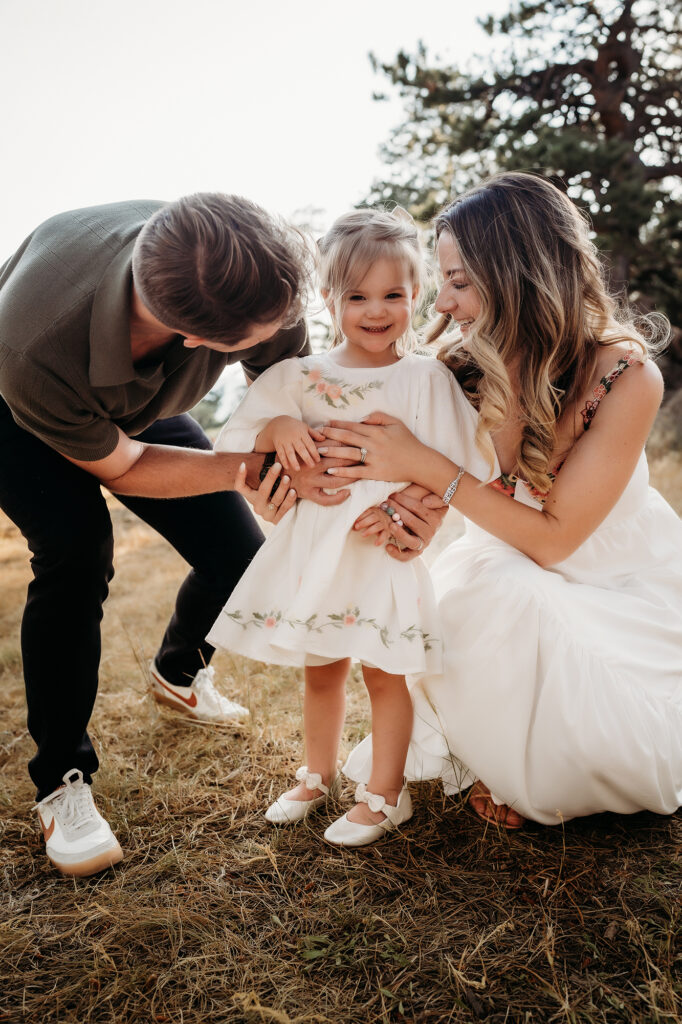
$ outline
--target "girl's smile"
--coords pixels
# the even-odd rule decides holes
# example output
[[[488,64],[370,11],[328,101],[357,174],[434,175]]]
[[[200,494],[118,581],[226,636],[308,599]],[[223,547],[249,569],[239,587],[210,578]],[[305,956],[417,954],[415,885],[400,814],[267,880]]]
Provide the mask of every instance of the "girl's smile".
[[[393,345],[409,330],[416,295],[409,269],[403,262],[387,259],[379,259],[373,264],[355,289],[348,292],[344,298],[340,321],[344,341],[334,352],[334,357],[340,356],[345,366],[381,366],[396,362],[398,358]]]

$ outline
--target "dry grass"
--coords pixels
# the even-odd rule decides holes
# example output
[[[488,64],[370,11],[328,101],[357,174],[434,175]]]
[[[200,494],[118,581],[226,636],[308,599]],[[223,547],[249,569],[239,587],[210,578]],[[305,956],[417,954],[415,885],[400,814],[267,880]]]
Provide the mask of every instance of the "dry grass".
[[[439,1022],[666,1022],[682,1020],[680,957],[682,816],[601,816],[550,829],[532,825],[520,834],[482,828],[460,799],[445,799],[437,785],[413,787],[417,814],[404,833],[360,852],[337,851],[320,842],[325,815],[295,829],[271,830],[262,821],[262,808],[289,781],[300,756],[301,712],[299,674],[221,655],[215,661],[221,676],[230,676],[229,692],[252,709],[252,723],[241,732],[193,726],[162,715],[146,696],[143,663],[152,654],[184,570],[180,558],[121,507],[114,504],[118,570],[105,616],[102,679],[92,732],[104,760],[96,785],[97,799],[123,843],[127,857],[121,867],[91,880],[67,880],[49,869],[31,808],[32,792],[24,767],[33,747],[25,730],[18,636],[22,597],[28,573],[23,541],[5,521],[0,521],[0,563],[2,571],[0,670],[8,707],[0,736],[3,898],[0,925],[0,1021],[63,1024],[149,1022],[184,1024],[235,1022],[364,1024],[387,1021]],[[351,688],[346,742],[350,745],[366,732],[368,708],[357,678]],[[671,455],[651,475],[681,508],[680,463]]]

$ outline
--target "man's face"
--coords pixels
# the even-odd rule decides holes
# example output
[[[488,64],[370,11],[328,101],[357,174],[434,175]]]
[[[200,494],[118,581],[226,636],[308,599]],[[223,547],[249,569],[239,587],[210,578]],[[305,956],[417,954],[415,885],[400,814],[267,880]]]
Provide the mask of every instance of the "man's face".
[[[248,349],[271,339],[282,328],[282,317],[278,320],[261,324],[254,324],[244,338],[234,343],[228,344],[222,342],[208,340],[193,335],[185,336],[183,343],[184,347],[191,348],[205,347],[220,352],[230,352]]]

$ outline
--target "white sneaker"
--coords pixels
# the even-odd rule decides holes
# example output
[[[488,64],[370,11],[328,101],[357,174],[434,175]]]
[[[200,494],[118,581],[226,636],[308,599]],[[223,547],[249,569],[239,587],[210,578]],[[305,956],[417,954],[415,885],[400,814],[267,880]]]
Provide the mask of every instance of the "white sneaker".
[[[46,853],[51,862],[64,874],[78,876],[88,876],[108,868],[122,860],[123,856],[122,850],[109,825],[96,809],[90,786],[83,781],[81,770],[72,769],[63,776],[64,785],[60,787],[35,805],[46,842]]]
[[[165,679],[160,673],[154,660],[150,665],[151,694],[156,701],[170,707],[195,720],[217,724],[234,722],[249,716],[248,709],[235,702],[229,700],[219,693],[214,684],[214,669],[210,666],[199,670],[189,686],[176,686]]]

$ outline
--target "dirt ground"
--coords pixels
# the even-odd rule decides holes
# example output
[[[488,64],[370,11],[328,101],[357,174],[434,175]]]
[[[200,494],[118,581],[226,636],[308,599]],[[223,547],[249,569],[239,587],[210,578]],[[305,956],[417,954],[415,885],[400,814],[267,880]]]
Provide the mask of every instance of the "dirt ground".
[[[416,815],[409,831],[359,853],[331,850],[318,840],[325,822],[319,817],[299,830],[265,829],[261,813],[300,764],[301,708],[300,674],[219,653],[214,662],[222,687],[253,712],[248,726],[219,730],[183,723],[161,712],[147,697],[146,662],[155,650],[186,567],[166,543],[112,499],[110,505],[116,536],[116,573],[104,617],[101,683],[91,731],[102,760],[96,799],[125,846],[122,866],[92,880],[65,880],[50,869],[31,808],[33,792],[25,767],[33,747],[26,730],[18,628],[29,570],[24,541],[7,519],[0,519],[0,670],[5,710],[0,735],[0,765],[2,909],[0,913],[0,1022],[74,1022],[302,1022],[465,1021],[669,1022],[682,1020],[680,929],[682,817],[603,815],[551,830],[532,825],[517,835],[483,827],[460,798],[445,798],[437,785],[415,788]],[[682,512],[682,459],[671,454],[655,460],[651,479]],[[349,747],[368,732],[368,703],[357,675],[351,682],[345,743]],[[431,554],[455,536],[460,526],[453,514]]]

